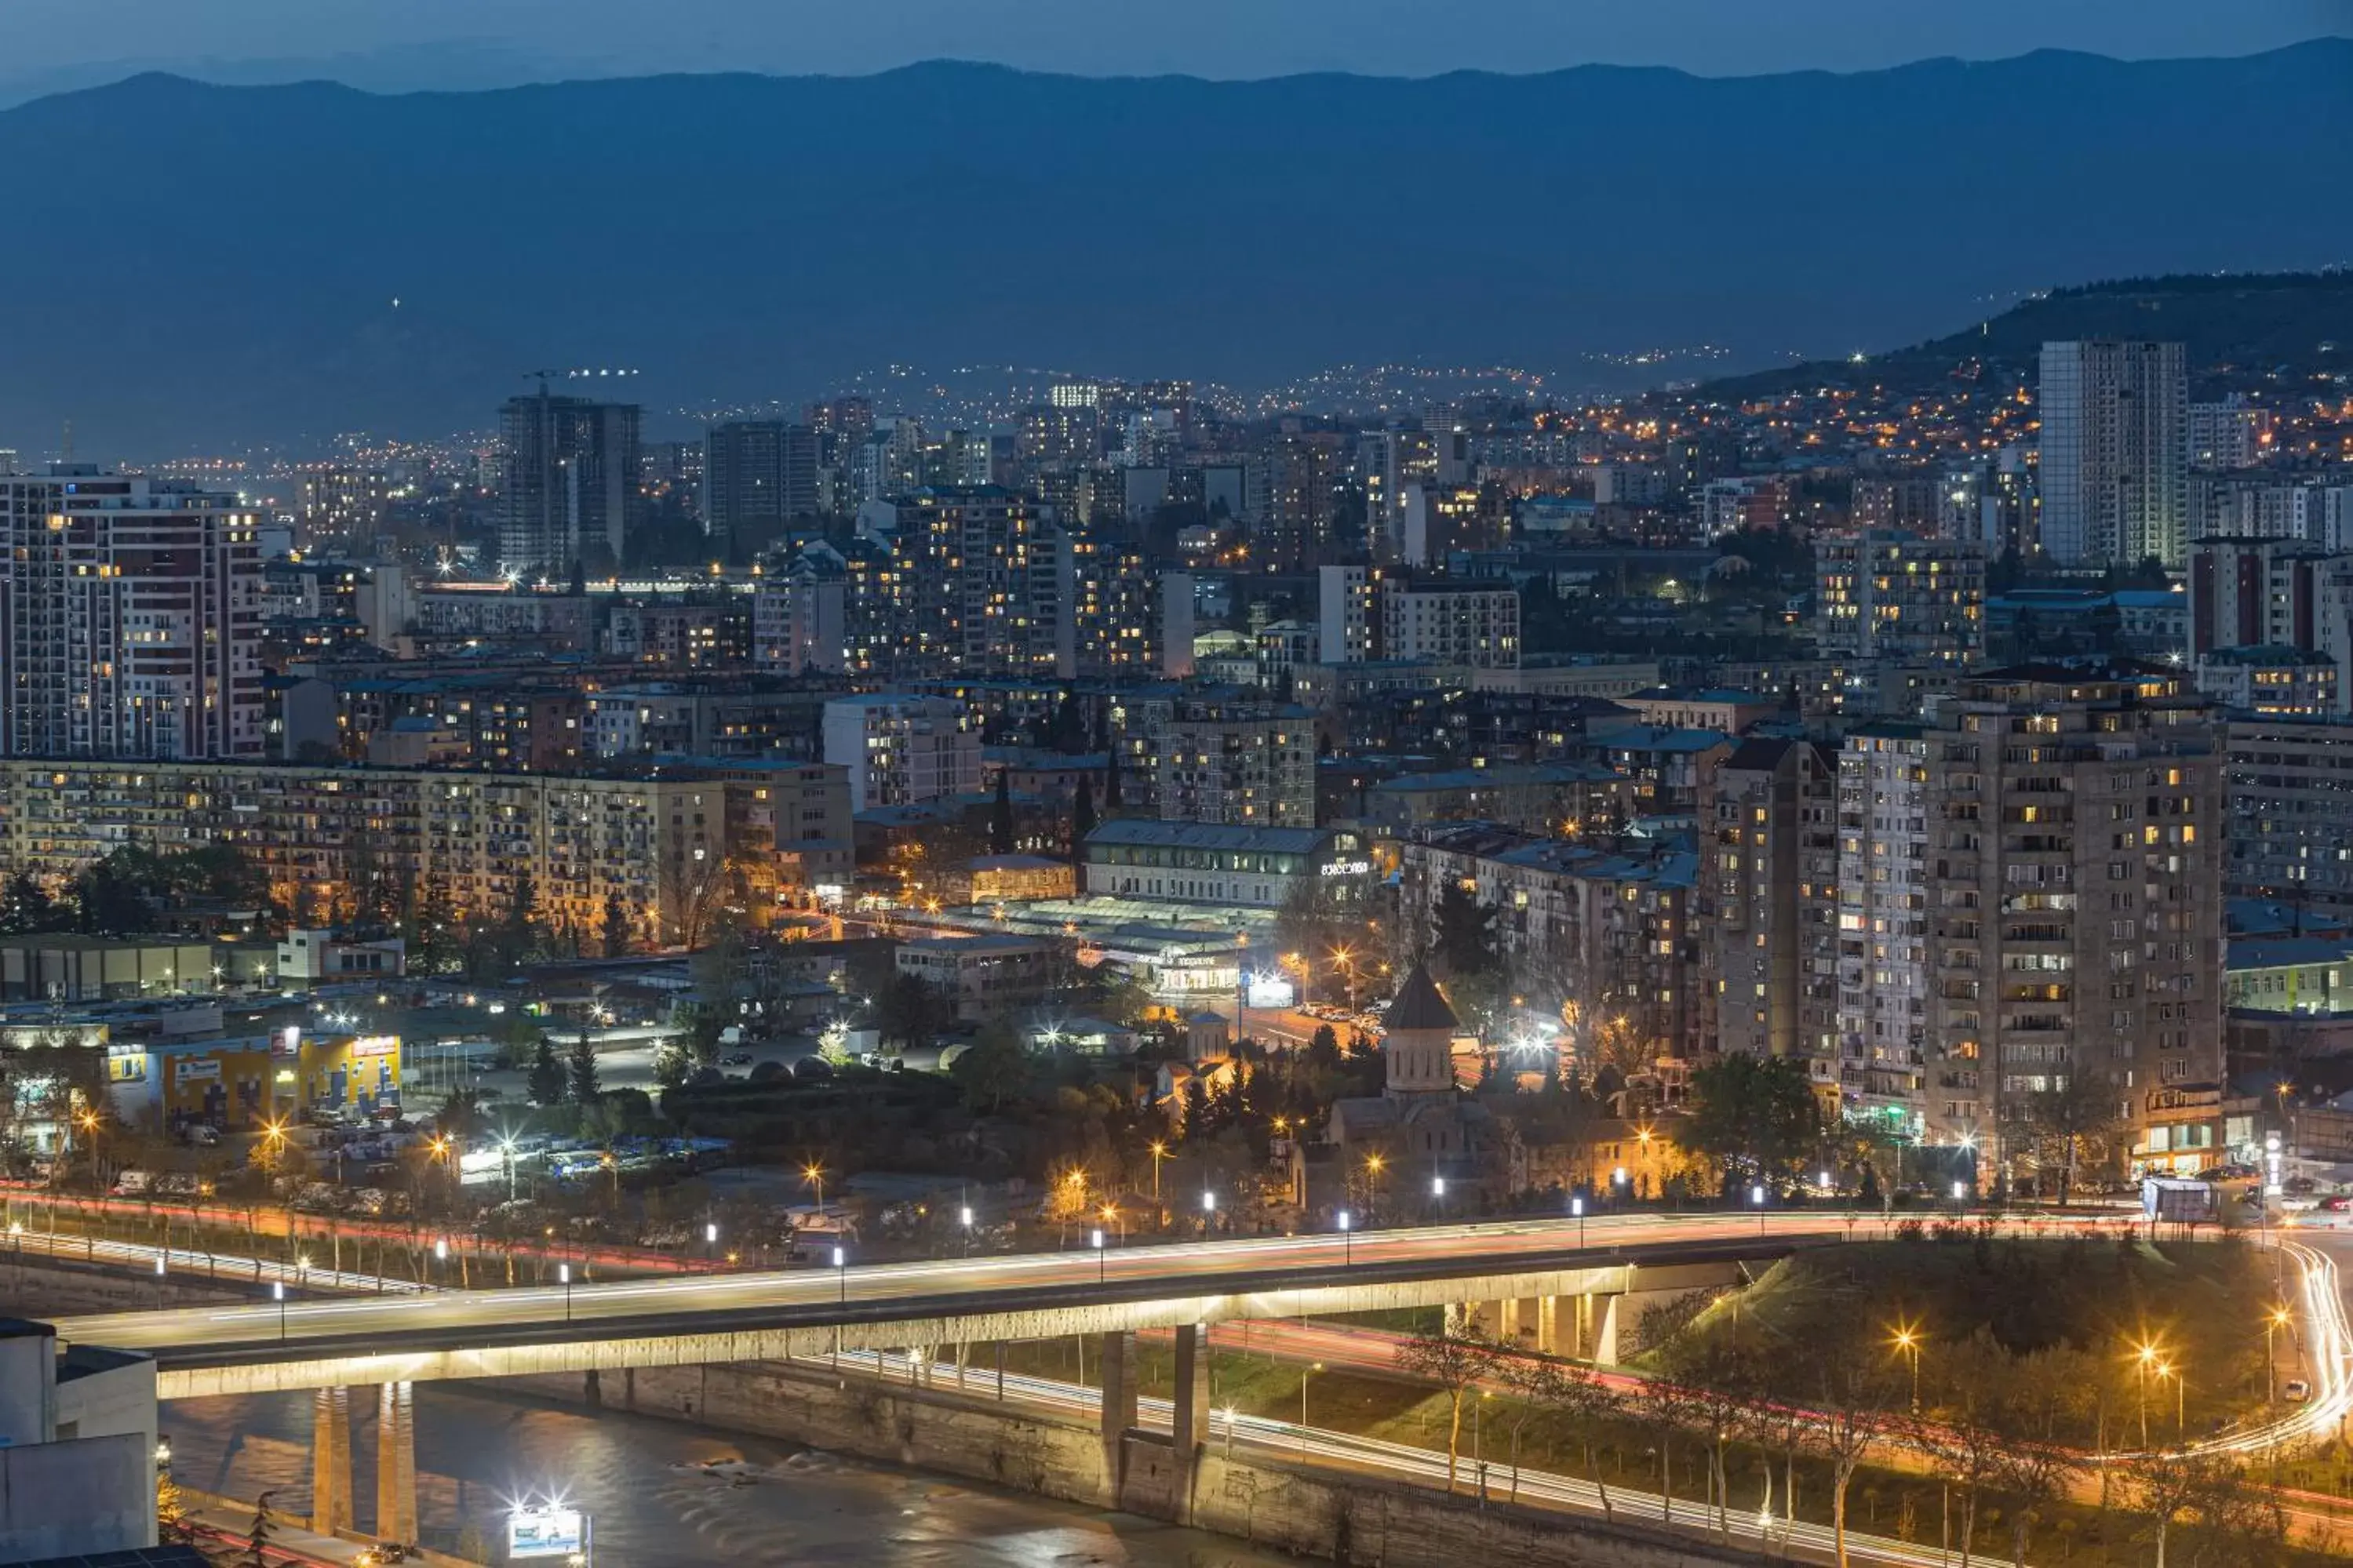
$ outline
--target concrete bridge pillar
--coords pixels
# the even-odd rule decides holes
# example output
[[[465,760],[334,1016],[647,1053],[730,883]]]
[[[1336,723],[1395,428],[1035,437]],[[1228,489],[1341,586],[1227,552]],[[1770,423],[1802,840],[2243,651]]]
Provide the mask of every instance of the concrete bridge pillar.
[[[377,1501],[375,1534],[381,1539],[404,1544],[416,1544],[418,1536],[415,1449],[413,1383],[402,1382],[380,1385],[377,1415]]]
[[[1535,1334],[1535,1348],[1540,1354],[1554,1355],[1561,1354],[1561,1297],[1548,1295],[1539,1299]]]
[[[1134,1332],[1114,1332],[1103,1335],[1101,1355],[1101,1433],[1106,1468],[1114,1507],[1124,1482],[1124,1435],[1136,1426],[1138,1412],[1136,1349]]]
[[[311,1531],[325,1536],[354,1528],[349,1389],[344,1387],[316,1389],[313,1394],[313,1474]]]
[[[1178,1327],[1175,1331],[1174,1382],[1172,1392],[1172,1447],[1175,1463],[1175,1519],[1179,1524],[1191,1522],[1193,1486],[1198,1460],[1208,1443],[1210,1426],[1210,1388],[1208,1328],[1197,1324]]]

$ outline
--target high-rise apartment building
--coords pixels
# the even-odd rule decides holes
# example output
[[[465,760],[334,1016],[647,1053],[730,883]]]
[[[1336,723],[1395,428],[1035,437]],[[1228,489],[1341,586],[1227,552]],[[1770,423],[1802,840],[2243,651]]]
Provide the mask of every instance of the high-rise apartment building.
[[[2078,1081],[2094,1085],[2131,1134],[2133,1164],[2160,1171],[2199,1168],[2213,1160],[2221,1120],[2223,745],[2216,707],[2190,690],[2179,671],[2126,666],[2102,671],[2027,665],[1969,676],[1926,723],[1873,722],[1849,732],[1839,758],[1838,1052],[1816,1070],[1835,1075],[1852,1113],[1882,1118],[1890,1129],[2021,1170],[2032,1157],[2035,1096]]]
[[[1839,993],[1839,765],[1836,754],[1810,741],[1761,738],[1744,741],[1710,776],[1700,805],[1700,870],[1693,915],[1704,980],[1712,982],[1715,1050],[1752,1055],[1834,1058]]]
[[[5,650],[5,690],[0,693],[0,752],[27,756],[195,759],[260,756],[267,746],[263,671],[259,664],[262,576],[256,513],[242,508],[236,495],[61,463],[45,476],[0,477],[0,650]]]
[[[1156,798],[1161,820],[1251,826],[1307,827],[1314,826],[1314,715],[1303,707],[1235,694],[1179,697],[1154,738]]]
[[[2221,1128],[2224,736],[2214,705],[2189,690],[2179,671],[2126,667],[2102,673],[2024,666],[1968,680],[1929,732],[1933,990],[1923,1110],[1933,1136],[2006,1140],[2012,1154],[2038,1093],[2073,1082],[2096,1083],[2132,1133],[2136,1166],[2197,1169],[2211,1160]]]
[[[2180,342],[2084,340],[2045,342],[2041,353],[2041,537],[2045,551],[2056,563],[2133,564],[2153,558],[2172,568],[2182,564],[2187,555],[2189,437],[2185,350]]]
[[[813,516],[818,510],[818,433],[808,426],[778,421],[731,421],[714,426],[706,433],[703,468],[703,514],[706,530],[736,560],[745,560],[777,537],[791,520]]]
[[[976,791],[979,786],[981,742],[980,728],[965,705],[951,699],[892,694],[872,694],[828,700],[822,715],[823,761],[846,769],[852,813],[887,805],[909,805]]]
[[[1983,547],[1974,542],[1925,537],[1894,530],[1877,529],[1815,537],[1815,639],[1823,658],[1888,658],[1959,666],[1979,661],[1985,650],[1985,559]]]
[[[500,558],[507,571],[529,574],[565,574],[576,565],[607,571],[622,563],[638,510],[640,408],[542,392],[512,399],[502,406],[501,425],[505,451],[500,512]]]

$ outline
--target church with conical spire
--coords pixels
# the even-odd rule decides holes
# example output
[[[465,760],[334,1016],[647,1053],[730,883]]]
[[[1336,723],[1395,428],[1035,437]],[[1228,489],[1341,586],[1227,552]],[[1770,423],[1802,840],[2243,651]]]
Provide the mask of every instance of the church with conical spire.
[[[1401,982],[1385,1020],[1386,1083],[1382,1095],[1337,1100],[1333,1106],[1327,1135],[1351,1166],[1375,1152],[1393,1170],[1396,1194],[1418,1195],[1429,1190],[1430,1177],[1477,1183],[1501,1163],[1504,1135],[1485,1106],[1460,1090],[1453,1064],[1453,1043],[1464,1034],[1460,1019],[1422,963],[1416,962]]]

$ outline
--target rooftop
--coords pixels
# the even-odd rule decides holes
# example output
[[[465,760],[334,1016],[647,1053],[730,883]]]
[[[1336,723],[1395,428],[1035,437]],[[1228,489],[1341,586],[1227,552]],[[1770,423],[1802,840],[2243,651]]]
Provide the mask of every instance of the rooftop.
[[[1326,845],[1333,836],[1330,828],[1262,827],[1120,819],[1100,825],[1085,840],[1090,848],[1097,845],[1159,846],[1219,850],[1312,853]]]

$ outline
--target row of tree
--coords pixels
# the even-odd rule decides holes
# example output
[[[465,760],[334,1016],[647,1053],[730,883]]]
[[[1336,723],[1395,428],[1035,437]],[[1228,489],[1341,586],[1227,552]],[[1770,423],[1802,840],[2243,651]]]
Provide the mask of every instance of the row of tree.
[[[2125,1509],[2143,1519],[2161,1568],[2169,1544],[2191,1564],[2263,1561],[2284,1541],[2286,1521],[2275,1497],[2231,1457],[2144,1450],[2120,1463],[2103,1463],[2126,1433],[2111,1367],[2068,1346],[2013,1354],[1984,1331],[1946,1352],[1925,1405],[1906,1400],[1906,1362],[1872,1325],[1850,1315],[1811,1322],[1804,1338],[1772,1342],[1737,1331],[1676,1336],[1660,1353],[1656,1376],[1608,1378],[1585,1366],[1528,1355],[1465,1327],[1403,1341],[1395,1355],[1399,1371],[1440,1387],[1449,1397],[1448,1488],[1457,1483],[1464,1409],[1484,1392],[1504,1392],[1514,1497],[1522,1432],[1535,1423],[1573,1446],[1606,1513],[1615,1510],[1601,1458],[1612,1448],[1654,1453],[1662,1519],[1672,1518],[1676,1445],[1698,1444],[1705,1462],[1707,1508],[1722,1540],[1730,1542],[1732,1458],[1746,1448],[1763,1472],[1766,1514],[1791,1518],[1800,1459],[1812,1462],[1828,1480],[1836,1559],[1847,1563],[1848,1497],[1865,1464],[1935,1476],[1957,1502],[1957,1562],[1970,1563],[1983,1506],[1999,1503],[2009,1524],[2011,1562],[2023,1566],[2034,1528],[2098,1478],[2097,1506],[2105,1512],[2120,1479]],[[1776,1462],[1782,1474],[1778,1507],[1772,1495]]]

